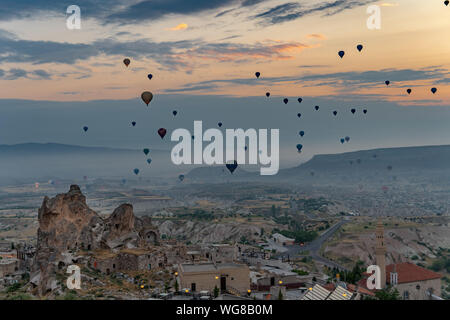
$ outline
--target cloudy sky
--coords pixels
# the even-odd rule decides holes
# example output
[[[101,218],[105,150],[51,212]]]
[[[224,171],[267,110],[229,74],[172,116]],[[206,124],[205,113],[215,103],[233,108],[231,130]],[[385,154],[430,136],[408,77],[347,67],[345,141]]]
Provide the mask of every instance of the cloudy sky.
[[[243,128],[247,123],[243,120],[257,117],[261,122],[248,122],[249,126],[271,127],[269,121],[280,114],[277,108],[283,108],[282,97],[290,97],[291,101],[284,111],[288,117],[297,118],[293,98],[305,97],[302,107],[311,108],[317,103],[327,103],[327,109],[370,106],[379,113],[379,121],[389,120],[389,127],[373,120],[357,127],[375,133],[353,148],[364,148],[396,145],[440,144],[449,143],[448,124],[450,103],[450,44],[447,40],[450,27],[450,7],[446,7],[441,0],[400,0],[396,1],[344,0],[111,0],[107,1],[77,0],[68,2],[59,0],[2,0],[0,11],[0,143],[37,142],[63,142],[87,145],[138,146],[142,143],[118,127],[107,129],[108,119],[113,123],[122,119],[127,122],[148,116],[148,122],[159,117],[164,123],[163,110],[152,118],[151,108],[168,108],[168,116],[175,107],[190,111],[183,103],[192,107],[191,121],[197,117],[215,124],[221,114],[237,119]],[[81,7],[81,30],[69,30],[66,26],[66,8],[73,3]],[[366,11],[370,5],[379,5],[381,12],[381,30],[368,30],[366,23],[369,16]],[[97,124],[93,119],[102,122],[102,138],[88,140],[80,136],[79,128],[89,122],[93,130]],[[149,110],[138,99],[143,90],[151,91],[156,95]],[[346,128],[356,128],[352,120],[342,120],[342,130],[330,136],[330,145],[340,138]],[[109,111],[101,111],[97,100],[112,100]],[[381,124],[392,136],[379,138],[376,133]],[[315,152],[326,152],[329,145],[316,141]],[[266,91],[271,91],[273,104],[269,110],[264,96]],[[328,123],[317,124],[310,118],[307,126],[328,128]],[[223,111],[232,103],[249,109]],[[131,58],[131,64],[127,69],[122,62],[125,57]],[[32,113],[37,121],[28,117],[22,126],[19,121]],[[296,122],[287,131],[295,133],[299,126]],[[337,56],[340,50],[347,52],[342,60]],[[365,45],[361,53],[355,49],[358,44]],[[429,90],[437,86],[438,92],[433,95]],[[259,80],[254,77],[256,71],[262,72]],[[285,138],[286,143],[295,143],[294,139]],[[392,81],[388,88],[384,83],[385,79]],[[157,129],[160,125],[155,123],[149,130]],[[407,87],[412,89],[411,96],[406,93]],[[413,132],[423,133],[413,139]],[[153,74],[153,80],[146,79],[149,73]],[[84,118],[79,120],[75,108]],[[127,110],[136,114],[124,116]],[[73,134],[67,133],[69,127],[74,129]],[[264,103],[264,108],[258,109],[260,103]]]

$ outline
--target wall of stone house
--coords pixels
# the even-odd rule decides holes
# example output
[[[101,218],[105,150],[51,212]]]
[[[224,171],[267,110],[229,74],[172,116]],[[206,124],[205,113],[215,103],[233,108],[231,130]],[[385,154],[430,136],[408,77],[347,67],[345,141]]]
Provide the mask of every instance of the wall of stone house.
[[[120,253],[117,257],[117,270],[122,271],[134,270],[133,271],[139,270],[139,261],[138,263],[139,256],[133,254],[125,253]]]
[[[115,257],[114,258],[98,260],[99,259],[93,259],[91,262],[91,266],[96,269],[102,271],[100,272],[107,274],[109,271],[109,273],[113,273],[116,272],[117,265]],[[95,266],[96,263],[96,268]]]
[[[257,284],[260,286],[270,286],[271,284],[271,279],[273,276],[274,280],[274,284],[272,285],[279,285],[279,281],[282,280],[282,284],[286,285],[292,283],[306,282],[304,280],[300,280],[298,276],[294,275],[285,276],[273,274],[267,274],[265,277],[257,280]]]
[[[192,282],[196,284],[196,291],[201,291],[206,290],[212,292],[216,285],[220,290],[220,278],[225,275],[226,279],[226,284],[228,289],[233,288],[237,290],[241,293],[246,293],[250,288],[250,276],[248,266],[243,266],[240,268],[226,268],[215,271],[207,272],[200,272],[180,273],[180,289],[188,288],[190,291]]]
[[[409,294],[409,300],[427,300],[430,298],[427,294],[427,290],[431,288],[433,289],[433,295],[441,296],[441,279],[434,279],[430,280],[408,283],[404,283],[396,285],[395,287],[398,291],[402,299],[406,290]],[[416,286],[420,286],[419,290]]]
[[[11,260],[10,262],[4,263],[0,263],[0,277],[5,277],[3,276],[9,275],[14,273],[18,267],[18,260]]]

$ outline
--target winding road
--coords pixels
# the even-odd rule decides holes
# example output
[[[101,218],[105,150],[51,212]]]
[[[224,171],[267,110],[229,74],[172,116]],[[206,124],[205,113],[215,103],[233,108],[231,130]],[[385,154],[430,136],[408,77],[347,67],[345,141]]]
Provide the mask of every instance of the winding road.
[[[326,231],[313,241],[302,246],[299,245],[287,246],[288,250],[277,256],[285,258],[289,257],[292,258],[302,256],[301,252],[309,251],[308,256],[311,256],[314,260],[332,268],[336,267],[341,270],[346,270],[348,269],[330,260],[320,256],[319,252],[325,241],[326,241],[343,225],[350,220],[344,219],[340,221],[328,229]]]

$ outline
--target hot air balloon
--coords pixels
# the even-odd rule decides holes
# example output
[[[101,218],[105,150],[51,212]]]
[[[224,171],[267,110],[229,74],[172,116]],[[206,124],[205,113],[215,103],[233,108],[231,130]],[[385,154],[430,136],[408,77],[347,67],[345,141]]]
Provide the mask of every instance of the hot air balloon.
[[[300,131],[299,134],[302,138],[303,137],[305,133],[304,131]]]
[[[83,129],[86,133],[88,131],[88,127],[86,126],[84,126]]]
[[[363,112],[365,114],[367,114],[368,110],[366,109],[364,109]]]
[[[248,150],[248,146],[245,146],[244,150],[245,149],[246,152]]]
[[[315,106],[315,110],[318,111],[319,110],[319,106]]]
[[[283,101],[286,105],[288,102],[288,98],[284,98]]]
[[[301,117],[301,113],[298,113],[297,116],[299,119]]]
[[[177,111],[175,110],[172,112],[173,116],[176,116],[177,115]]]
[[[227,162],[226,167],[231,173],[232,175],[233,173],[236,169],[238,166],[237,162],[235,159],[233,163],[228,163]]]
[[[303,145],[301,144],[297,144],[296,149],[297,147],[298,152],[300,153],[303,147]]]
[[[148,155],[150,150],[148,148],[144,148],[143,151],[145,155]]]
[[[222,127],[222,122],[219,122],[218,125],[220,127]]]
[[[363,47],[364,46],[360,44],[358,46],[357,44],[357,49],[360,53],[362,51]]]
[[[407,93],[410,94],[411,94],[412,90],[413,89],[408,88],[410,89],[407,89]]]
[[[147,76],[150,81],[153,77],[153,75],[152,74],[148,74],[148,76]]]
[[[150,102],[151,102],[153,98],[153,94],[151,92],[147,91],[146,91],[142,93],[141,96],[142,99],[146,104],[148,106]]]
[[[136,175],[140,174],[139,173],[139,169],[135,168],[133,171],[135,174]]]
[[[337,116],[338,111],[337,113],[337,111],[333,111],[333,115],[336,116]]]
[[[444,3],[447,7],[449,5],[450,1],[448,0],[446,0],[445,2],[444,0]]]
[[[349,136],[346,136],[345,139],[346,142],[349,142],[350,138]]]
[[[344,144],[345,142],[345,138],[341,138],[340,140],[341,144]]]
[[[39,182],[35,182],[35,188],[38,189],[40,185],[40,183]]]
[[[129,58],[125,58],[123,61],[123,62],[126,66],[127,68],[129,66],[130,62],[131,62]]]
[[[270,92],[266,92],[266,97],[270,97]]]
[[[192,136],[192,140],[196,139],[195,138],[193,134]]]
[[[301,103],[303,99],[301,98],[299,98],[297,99],[299,103]]]
[[[135,121],[132,121],[132,125],[133,127],[137,124],[136,123]]]
[[[180,174],[179,177],[178,177],[181,182],[184,180],[185,176],[182,174]]]
[[[164,128],[160,128],[158,131],[159,136],[163,139],[167,132],[168,131]]]
[[[351,109],[351,113],[354,114],[355,114],[356,110],[357,109],[352,108],[354,109]]]
[[[152,160],[153,159],[148,158],[147,161],[148,164],[151,164]]]
[[[437,91],[437,88],[433,87],[432,89],[431,87],[431,91],[434,95]]]
[[[260,76],[260,72],[256,72],[255,74],[256,78],[259,78]]]
[[[388,87],[390,83],[390,81],[388,80],[386,80],[385,83]]]
[[[338,54],[341,59],[344,57],[345,53],[344,51],[339,51]]]

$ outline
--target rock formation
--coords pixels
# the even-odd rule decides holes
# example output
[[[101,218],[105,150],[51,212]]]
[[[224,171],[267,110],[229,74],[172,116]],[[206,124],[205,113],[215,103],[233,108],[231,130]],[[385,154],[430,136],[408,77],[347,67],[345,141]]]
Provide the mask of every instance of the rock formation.
[[[39,224],[36,255],[32,270],[31,281],[38,289],[40,296],[52,290],[58,285],[55,276],[58,268],[77,262],[76,254],[81,250],[88,251],[100,249],[108,249],[116,252],[123,248],[143,248],[157,244],[159,237],[157,229],[152,226],[150,218],[139,218],[134,216],[132,204],[122,204],[105,220],[87,206],[85,197],[77,185],[72,185],[68,193],[58,195],[51,199],[45,197],[38,215]]]

